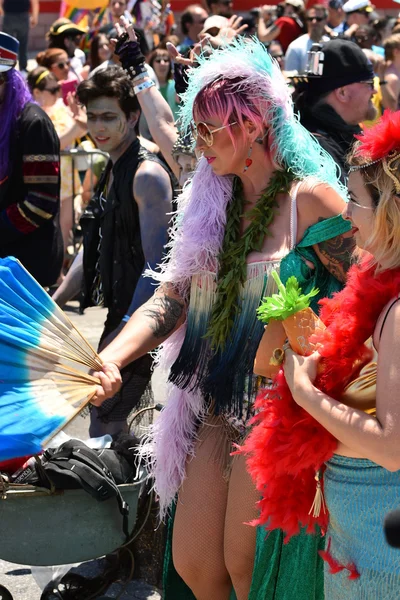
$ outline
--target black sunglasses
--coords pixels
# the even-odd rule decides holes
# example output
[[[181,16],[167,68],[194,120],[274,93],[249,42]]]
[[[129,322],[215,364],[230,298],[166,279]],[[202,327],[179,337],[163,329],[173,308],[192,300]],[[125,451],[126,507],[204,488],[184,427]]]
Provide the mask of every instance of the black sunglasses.
[[[69,68],[70,64],[69,60],[64,62],[56,63],[56,66],[61,69],[66,68],[64,67]]]
[[[306,21],[310,22],[314,21],[314,20],[318,22],[323,22],[321,21],[325,20],[325,17],[318,17],[314,16],[316,17],[308,17],[307,16]]]

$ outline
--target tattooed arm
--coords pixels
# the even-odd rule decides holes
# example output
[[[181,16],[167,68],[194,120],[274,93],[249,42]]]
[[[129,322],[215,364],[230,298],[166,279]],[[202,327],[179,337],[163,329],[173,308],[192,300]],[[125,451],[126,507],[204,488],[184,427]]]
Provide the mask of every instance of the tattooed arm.
[[[101,385],[97,385],[95,395],[91,400],[92,404],[99,406],[107,399],[113,397],[119,390],[122,382],[120,372],[122,368],[155,348],[162,343],[183,324],[186,316],[185,302],[178,296],[170,285],[166,284],[159,288],[147,302],[134,313],[126,325],[119,334],[100,354],[103,365],[102,371],[93,374],[101,380]]]
[[[324,184],[311,184],[305,183],[301,188],[297,197],[298,222],[297,243],[302,239],[307,228],[319,222],[336,216],[342,212],[345,207],[345,202],[333,189]],[[355,246],[354,237],[348,232],[323,242],[314,245],[313,248],[321,262],[332,275],[341,282],[345,283],[348,270],[351,264]]]
[[[113,362],[120,369],[160,345],[175,331],[182,325],[186,316],[186,309],[184,300],[174,291],[172,286],[166,285],[160,287],[149,300],[137,309],[121,332],[99,355],[104,362]]]
[[[313,248],[321,261],[329,272],[340,282],[346,283],[347,273],[352,263],[352,258],[355,248],[355,242],[351,232],[349,232],[335,237],[315,245]],[[323,221],[324,219],[320,217],[319,221]]]

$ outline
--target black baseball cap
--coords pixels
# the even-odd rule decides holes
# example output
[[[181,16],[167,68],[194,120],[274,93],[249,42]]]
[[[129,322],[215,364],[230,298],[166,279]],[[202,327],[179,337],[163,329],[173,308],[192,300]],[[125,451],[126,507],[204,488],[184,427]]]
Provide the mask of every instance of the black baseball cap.
[[[336,39],[322,44],[316,56],[318,63],[316,71],[304,73],[305,78],[306,76],[309,91],[316,94],[321,94],[326,93],[343,86],[359,82],[373,80],[374,74],[372,64],[361,49],[355,43],[348,40],[340,39]]]

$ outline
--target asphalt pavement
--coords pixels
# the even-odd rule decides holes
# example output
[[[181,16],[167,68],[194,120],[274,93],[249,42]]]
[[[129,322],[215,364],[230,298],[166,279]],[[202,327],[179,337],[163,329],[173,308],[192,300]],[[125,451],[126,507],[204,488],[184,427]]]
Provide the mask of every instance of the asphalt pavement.
[[[13,564],[0,559],[0,584],[10,591],[14,600],[40,600],[41,590],[32,575],[31,566]],[[101,334],[106,313],[105,309],[97,308],[87,309],[83,315],[79,315],[77,302],[70,302],[65,310],[74,324],[93,346],[96,347]],[[158,590],[142,581],[131,581],[123,594],[119,596],[121,600],[160,600],[161,596]],[[75,437],[85,440],[88,436],[88,416],[79,416],[67,427],[66,431],[71,437]],[[101,561],[91,561],[80,566],[80,573],[88,577],[92,577],[99,573]],[[122,583],[114,583],[101,597],[102,599],[118,597],[122,590]],[[153,379],[157,401],[162,400],[163,378],[160,374],[155,373]],[[0,521],[0,556],[2,555],[1,548],[7,546],[7,541],[2,537]],[[0,600],[10,600],[7,596],[3,599],[0,590]],[[49,561],[51,564],[51,549],[49,549]]]

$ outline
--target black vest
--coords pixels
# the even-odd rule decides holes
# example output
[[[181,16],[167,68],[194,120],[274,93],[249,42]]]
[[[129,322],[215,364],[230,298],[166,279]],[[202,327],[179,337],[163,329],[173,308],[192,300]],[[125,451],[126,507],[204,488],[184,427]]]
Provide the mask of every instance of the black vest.
[[[84,236],[83,240],[84,246],[84,273],[81,308],[94,305],[93,296],[94,283],[97,271],[96,266],[99,262],[104,304],[109,310],[109,319],[117,326],[129,308],[137,284],[145,265],[145,260],[141,240],[139,210],[133,194],[133,181],[139,165],[145,160],[156,162],[165,168],[164,164],[155,156],[140,146],[139,139],[135,141],[114,165],[109,161],[97,187],[97,191],[81,218],[81,224]],[[113,181],[106,200],[101,203],[100,198],[103,193],[111,168],[113,172]]]

